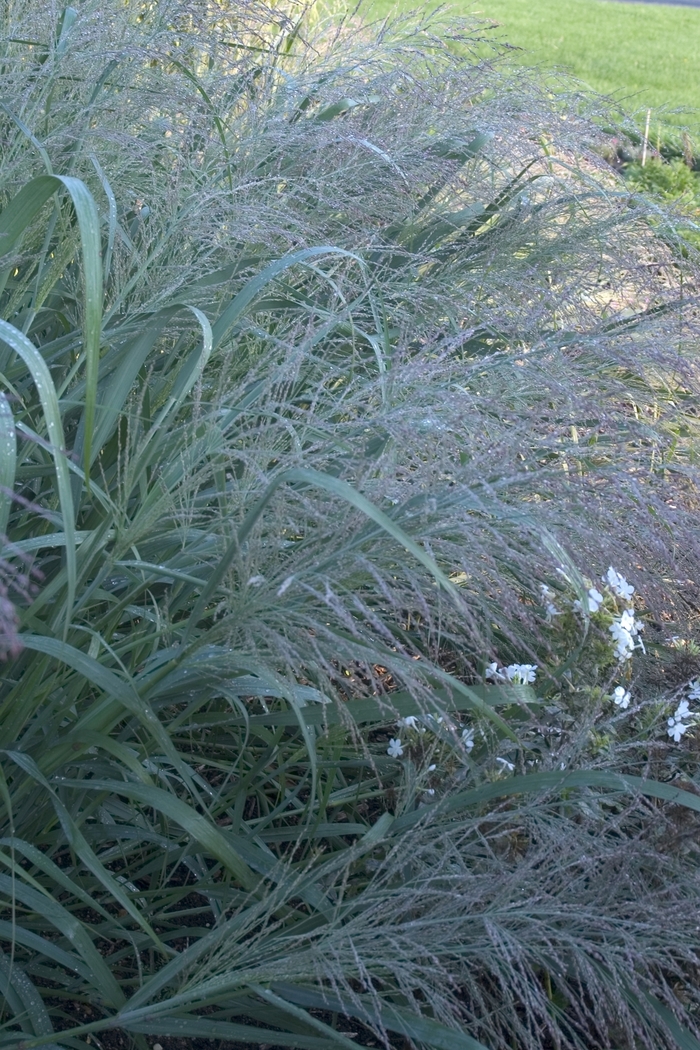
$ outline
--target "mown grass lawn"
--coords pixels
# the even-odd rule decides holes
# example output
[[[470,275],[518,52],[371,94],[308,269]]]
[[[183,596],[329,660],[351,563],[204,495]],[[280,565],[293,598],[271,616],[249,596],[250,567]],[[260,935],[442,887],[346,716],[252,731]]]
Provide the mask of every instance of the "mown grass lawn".
[[[452,5],[455,13],[479,15],[499,22],[499,36],[524,50],[514,60],[548,69],[564,68],[599,92],[614,96],[627,110],[645,115],[647,107],[653,108],[653,120],[691,126],[696,132],[700,129],[700,72],[697,59],[700,54],[700,9],[665,4],[619,3],[612,0],[478,0],[474,3],[459,0]],[[374,0],[373,11],[383,14],[398,8],[409,10],[416,6],[413,0]]]

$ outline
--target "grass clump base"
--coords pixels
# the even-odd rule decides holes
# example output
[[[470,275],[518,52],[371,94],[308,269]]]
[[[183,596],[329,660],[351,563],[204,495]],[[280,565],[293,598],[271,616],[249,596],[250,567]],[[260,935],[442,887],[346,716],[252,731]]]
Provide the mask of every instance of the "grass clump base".
[[[696,263],[650,226],[648,212],[602,162],[594,124],[559,111],[537,83],[484,61],[481,30],[439,21],[372,30],[311,20],[281,6],[177,3],[50,8],[32,2],[3,10],[0,68],[0,382],[2,589],[0,928],[1,1047],[139,1046],[182,1038],[302,1048],[411,1043],[446,1049],[693,1046],[697,1036],[697,821],[695,684],[697,344]]]

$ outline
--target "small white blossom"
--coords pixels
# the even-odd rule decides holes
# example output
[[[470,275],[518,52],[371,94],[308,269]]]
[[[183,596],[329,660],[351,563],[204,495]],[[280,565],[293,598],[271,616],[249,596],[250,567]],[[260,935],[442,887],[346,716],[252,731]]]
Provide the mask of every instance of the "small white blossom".
[[[499,671],[497,662],[493,662],[488,665],[484,672],[484,677],[487,679],[496,680],[505,678],[503,672]]]
[[[463,745],[467,751],[471,751],[474,746],[474,730],[470,728],[464,728],[461,735]]]
[[[638,633],[640,625],[637,624],[634,617],[633,610],[629,609],[625,609],[622,613],[619,619],[620,626],[634,636]]]
[[[535,681],[536,675],[537,665],[521,664],[513,664],[504,669],[507,679],[517,684],[527,684]]]
[[[696,680],[690,683],[689,700],[696,701],[700,700],[700,680]]]
[[[680,741],[685,732],[690,728],[690,726],[674,719],[669,717],[668,722],[669,727],[667,731],[669,736],[673,738],[676,743]]]
[[[596,613],[603,603],[604,599],[600,591],[594,587],[590,587],[587,595],[589,612],[592,614]]]
[[[432,772],[436,770],[437,766],[436,764],[432,764],[428,766],[428,772]]]
[[[673,716],[676,721],[681,721],[690,716],[689,705],[688,700],[682,700],[679,704]]]
[[[420,726],[415,716],[405,716],[407,717],[400,718],[397,722],[397,727],[403,727],[416,730],[419,730]]]
[[[560,613],[553,601],[555,594],[547,585],[541,583],[540,588],[543,600],[547,619],[550,620],[556,616],[560,615]]]
[[[401,741],[398,737],[397,739],[391,738],[387,749],[387,753],[390,757],[395,758],[401,757],[403,754],[403,749]]]
[[[502,769],[512,772],[515,768],[514,764],[501,757],[496,757],[496,761],[504,768]]]
[[[626,601],[631,599],[635,589],[627,582],[626,578],[619,573],[611,566],[610,566],[604,580],[613,592]]]
[[[612,693],[613,697],[614,703],[622,709],[626,709],[629,705],[631,698],[630,692],[625,690],[623,686],[617,686]]]
[[[435,793],[435,789],[431,788],[427,788],[426,790],[425,788],[425,793],[430,796],[433,796]]]

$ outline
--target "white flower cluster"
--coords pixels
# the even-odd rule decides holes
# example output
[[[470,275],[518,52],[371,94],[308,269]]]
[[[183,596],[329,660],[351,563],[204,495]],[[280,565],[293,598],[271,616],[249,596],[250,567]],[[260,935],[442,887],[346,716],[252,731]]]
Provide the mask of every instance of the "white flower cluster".
[[[536,678],[536,673],[538,665],[524,664],[512,664],[506,667],[499,668],[497,663],[493,662],[488,665],[484,673],[485,679],[508,681],[521,685],[533,683]]]
[[[628,604],[619,616],[614,617],[609,629],[614,645],[615,654],[620,662],[629,660],[636,647],[644,648],[639,633],[643,626],[635,619],[633,606]],[[617,598],[627,603],[631,603],[635,588],[611,565],[602,581]],[[603,593],[593,585],[588,590],[585,601],[589,614],[594,614],[603,606],[605,599]],[[583,611],[583,603],[577,599],[573,604],[575,610]],[[615,702],[622,706],[628,706],[617,699],[618,693],[614,693]],[[620,696],[625,694],[624,688]]]

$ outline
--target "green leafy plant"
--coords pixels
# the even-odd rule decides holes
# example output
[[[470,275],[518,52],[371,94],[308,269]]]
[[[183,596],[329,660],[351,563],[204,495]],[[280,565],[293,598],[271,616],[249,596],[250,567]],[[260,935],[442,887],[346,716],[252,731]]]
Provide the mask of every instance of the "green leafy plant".
[[[399,763],[386,750],[397,718],[428,720],[436,746],[456,750],[450,723],[476,719],[528,761],[527,684],[483,684],[481,671],[492,659],[536,662],[555,650],[538,587],[561,569],[581,602],[590,565],[632,564],[651,609],[687,624],[685,576],[695,572],[695,325],[670,251],[649,233],[643,214],[599,182],[594,152],[572,165],[571,145],[591,129],[563,121],[538,89],[461,56],[480,33],[443,24],[374,30],[293,21],[281,6],[237,5],[235,15],[196,4],[86,4],[48,21],[42,4],[3,12],[0,133],[0,399],[3,651],[9,658],[0,684],[1,1046],[109,1046],[115,1031],[145,1050],[147,1037],[207,1038],[312,1049],[402,1038],[447,1050],[522,1045],[693,1045],[696,882],[663,838],[672,826],[645,798],[698,810],[694,793],[579,755],[582,768],[499,776],[491,762],[455,763],[438,799],[425,792],[419,745]],[[650,282],[646,251],[654,250],[668,281]]]

